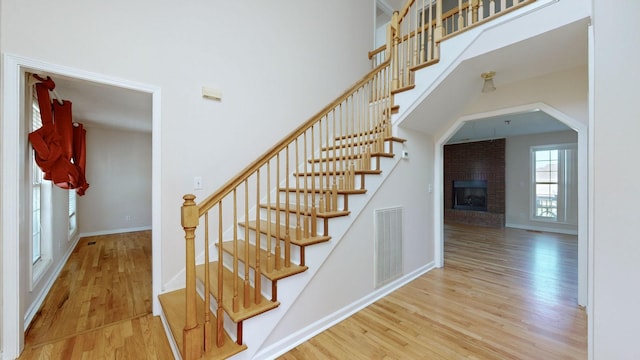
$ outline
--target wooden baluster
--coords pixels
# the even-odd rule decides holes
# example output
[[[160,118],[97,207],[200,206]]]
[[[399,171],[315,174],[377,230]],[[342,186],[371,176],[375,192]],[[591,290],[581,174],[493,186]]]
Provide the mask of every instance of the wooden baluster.
[[[243,304],[244,308],[248,308],[251,304],[250,299],[250,292],[251,288],[249,274],[250,276],[249,258],[250,260],[249,251],[249,210],[248,189],[249,191],[248,183],[248,179],[245,179],[244,184],[245,184],[244,195],[245,200],[244,203],[244,214],[245,222],[246,226],[244,227],[245,231],[244,236],[244,271],[244,281],[243,286],[244,290],[243,295]]]
[[[489,17],[495,15],[495,2],[494,0],[490,0],[489,5]]]
[[[234,188],[233,193],[233,235],[233,247],[234,251],[233,258],[233,302],[232,300],[233,307],[233,311],[235,312],[239,311],[239,297],[238,293],[239,283],[238,279],[239,275],[238,262],[238,226],[237,203],[237,188]],[[222,267],[218,264],[219,270],[217,271],[222,271]],[[246,223],[245,226],[249,226]]]
[[[326,189],[330,187],[331,176],[330,169],[330,164],[331,164],[329,155],[330,153],[331,152],[327,149],[325,152],[325,158],[326,158],[324,162],[325,166],[325,181]],[[329,126],[330,121],[329,120],[329,115],[332,113],[330,112],[326,114],[325,129],[325,137],[324,148],[329,146],[330,133]]]
[[[310,131],[311,129],[311,146],[310,150],[311,154],[311,164],[310,168],[311,172],[310,176],[311,178],[311,209],[314,210],[316,205],[315,181],[315,154],[314,156],[315,150],[315,133],[314,129],[315,125],[312,125]]]
[[[333,183],[336,184],[338,183],[338,167],[337,169],[338,163],[338,142],[336,136],[339,136],[338,128],[336,127],[339,122],[340,121],[335,118],[340,116],[340,112],[342,111],[342,103],[340,103],[333,111],[333,157],[332,163],[333,169]],[[337,108],[339,110],[336,112]]]
[[[205,227],[204,234],[204,262],[205,266],[204,283],[204,328],[203,330],[204,346],[205,353],[211,349],[211,338],[212,334],[211,331],[210,308],[210,269],[209,265],[210,261],[209,256],[209,212],[206,212],[204,216]]]
[[[418,64],[419,49],[418,42],[418,31],[420,30],[420,26],[418,9],[417,2],[414,7],[413,5],[415,16],[415,30],[413,31],[414,35],[413,48],[413,58],[412,65],[414,66]]]
[[[501,4],[500,11],[501,12],[505,11],[507,6],[506,0],[501,0]]]
[[[458,0],[458,18],[457,31],[461,31],[465,26],[464,21],[463,11],[462,4],[462,0]]]
[[[345,159],[344,158],[344,148],[342,145],[343,140],[342,140],[344,135],[345,135],[343,124],[344,124],[344,120],[346,116],[343,113],[343,102],[345,105],[345,110],[346,108],[346,103],[344,100],[340,105],[340,115],[339,128],[340,126],[339,133],[340,145],[338,149],[339,154],[339,158],[340,170],[343,171],[345,170],[344,163]],[[339,176],[342,180],[343,176],[343,175]],[[340,186],[341,190],[344,187]],[[340,180],[337,181],[340,183]]]
[[[267,272],[272,272],[274,264],[273,258],[272,245],[272,227],[271,216],[272,210],[270,197],[271,199],[271,174],[270,167],[271,159],[269,159],[267,163],[267,202],[268,206],[267,217],[267,245],[266,243],[267,251]],[[276,189],[276,193],[278,193],[278,189]]]
[[[295,200],[296,208],[296,239],[302,239],[301,232],[301,206],[302,206],[300,198],[300,177],[296,177],[295,180],[296,187],[295,191],[296,201]],[[295,140],[295,156],[296,172],[299,172],[300,167],[299,158],[299,135]]]
[[[255,259],[255,275],[254,284],[255,282],[254,291],[254,298],[255,304],[260,304],[262,299],[261,292],[261,248],[260,243],[261,231],[260,200],[260,168],[258,168],[256,172],[256,218],[256,228],[255,232],[256,236],[255,243],[256,250]],[[248,237],[245,241],[249,242]],[[267,207],[267,208],[269,212],[269,207]]]
[[[303,182],[304,206],[304,210],[306,214],[309,210],[309,206],[308,199],[309,201],[308,184],[307,171],[308,157],[307,148],[308,144],[307,139],[307,135],[308,131],[304,131],[304,151],[303,155],[304,161],[304,174],[302,178],[303,178],[304,184]],[[305,233],[305,238],[306,236],[306,231]]]
[[[426,26],[425,18],[425,14],[426,10],[425,5],[425,0],[422,0],[422,5],[420,15],[420,22],[419,20],[421,34],[420,39],[420,48],[419,63],[421,64],[425,62],[425,58],[426,54],[425,49],[425,24]]]
[[[428,55],[428,59],[429,61],[434,59],[433,46],[433,27],[432,22],[433,16],[432,12],[433,2],[430,0],[429,3],[429,10],[428,31],[428,49],[427,47]]]
[[[290,184],[289,180],[291,175],[290,169],[290,165],[289,146],[287,145],[285,149],[286,171],[285,183],[286,188],[285,217],[285,226],[286,230],[285,237],[285,247],[284,251],[285,261],[284,267],[290,267],[290,218],[291,214],[290,207],[290,192],[289,188]]]
[[[275,252],[274,256],[275,262],[275,269],[280,271],[281,267],[281,227],[280,198],[280,193],[278,190],[276,197],[276,209],[275,232],[276,232],[275,237],[276,240],[275,245]],[[280,152],[276,156],[276,185],[279,189],[280,185]]]
[[[394,90],[400,88],[399,77],[399,49],[400,37],[399,32],[398,13],[399,12],[395,11],[392,16],[391,25],[393,36],[393,45],[392,66],[393,72],[392,89]]]
[[[217,329],[217,337],[216,341],[217,347],[222,347],[224,344],[224,321],[223,294],[223,271],[218,271],[217,275],[218,279],[217,298],[217,309],[216,313],[217,319],[216,323]],[[218,263],[223,264],[223,231],[222,201],[219,202],[218,219]]]
[[[338,154],[334,165],[333,165],[336,170],[336,175],[338,172],[338,165],[340,168],[340,172],[343,169],[342,164],[344,153],[344,148],[342,145],[342,139],[344,135],[343,127],[344,117],[342,113],[342,109],[344,101],[340,103],[340,110],[338,113],[338,118],[339,116],[338,123],[339,128],[338,131],[338,137],[336,137],[336,150]],[[342,174],[338,179],[338,184],[340,184],[340,179],[342,178]],[[334,154],[335,156],[335,151]]]
[[[442,22],[442,6],[443,0],[437,0],[436,9],[436,27],[434,35],[434,42],[435,46],[434,53],[434,59],[440,57],[439,50],[439,44],[442,39],[444,35],[444,30]]]
[[[410,62],[411,60],[411,43],[410,39],[411,31],[411,17],[407,15],[407,38],[404,44],[406,52],[405,57],[404,75],[403,86],[407,86],[410,85],[410,72],[409,70],[411,66]]]
[[[203,345],[200,337],[199,326],[197,319],[196,300],[197,295],[196,290],[195,257],[195,231],[198,225],[199,219],[199,211],[196,205],[194,195],[189,194],[183,197],[184,201],[181,211],[181,224],[185,232],[186,254],[186,269],[185,267],[186,279],[185,290],[186,294],[185,305],[185,325],[183,331],[183,358],[188,359],[195,359],[201,356]]]
[[[470,3],[472,14],[472,21],[473,23],[477,23],[479,18],[478,16],[479,0],[471,0],[471,5]]]

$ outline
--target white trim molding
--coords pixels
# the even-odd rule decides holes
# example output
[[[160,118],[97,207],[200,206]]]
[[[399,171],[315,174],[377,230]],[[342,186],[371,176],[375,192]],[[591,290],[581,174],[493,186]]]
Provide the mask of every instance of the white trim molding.
[[[19,174],[20,130],[21,74],[26,71],[35,72],[44,72],[152,94],[152,209],[152,248],[153,306],[154,314],[159,314],[160,306],[157,296],[161,288],[161,176],[161,90],[158,86],[143,84],[42,61],[4,53],[3,57],[2,74],[2,119],[0,136],[2,167],[0,175],[0,184],[2,188],[0,208],[2,216],[1,242],[2,256],[2,322],[0,338],[2,339],[2,357],[13,359],[19,356],[24,346],[24,310],[20,297],[20,279],[14,274],[20,274],[20,252],[18,239],[20,238],[20,200],[19,193],[20,179]]]

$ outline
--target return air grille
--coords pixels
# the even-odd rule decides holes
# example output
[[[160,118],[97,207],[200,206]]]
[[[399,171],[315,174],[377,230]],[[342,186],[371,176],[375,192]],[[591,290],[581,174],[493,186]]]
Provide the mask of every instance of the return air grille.
[[[375,211],[374,225],[375,229],[374,239],[375,245],[374,249],[375,287],[378,288],[403,274],[403,211],[402,207],[396,207],[394,208],[381,209]]]

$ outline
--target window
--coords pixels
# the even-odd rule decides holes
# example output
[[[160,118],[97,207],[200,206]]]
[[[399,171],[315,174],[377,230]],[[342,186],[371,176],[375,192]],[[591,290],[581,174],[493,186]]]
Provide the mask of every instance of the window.
[[[531,148],[532,160],[533,189],[532,194],[532,218],[535,220],[558,222],[567,222],[571,203],[570,199],[573,197],[571,185],[574,177],[576,144],[565,144],[563,145],[537,146]]]
[[[36,163],[33,150],[30,151],[30,163],[28,168],[30,173],[31,185],[31,227],[32,231],[31,246],[31,257],[32,261],[30,290],[33,290],[35,286],[42,276],[52,263],[51,259],[52,249],[51,223],[52,207],[52,183],[44,179],[44,175],[42,171]],[[30,132],[42,127],[42,123],[37,99],[33,96],[32,106],[28,107],[30,113],[27,118],[31,118]]]
[[[42,172],[38,166],[32,160],[32,214],[31,218],[32,226],[32,263],[35,264],[41,259],[42,228],[41,223],[41,194]]]
[[[77,227],[76,206],[76,198],[77,200],[76,192],[73,188],[68,191],[69,195],[69,239],[70,241],[72,237],[75,232]]]
[[[42,206],[41,187],[43,180],[43,173],[34,160],[35,151],[32,148],[30,160],[31,161],[32,197],[32,214],[31,218],[32,228],[32,263],[35,264],[42,258],[42,218],[41,214]],[[39,109],[37,102],[34,100],[32,104],[32,122],[31,131],[40,128],[42,124]]]

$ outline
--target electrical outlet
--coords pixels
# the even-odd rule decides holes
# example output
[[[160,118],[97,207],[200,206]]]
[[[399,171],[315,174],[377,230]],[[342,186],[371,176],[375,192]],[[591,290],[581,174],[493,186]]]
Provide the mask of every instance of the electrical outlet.
[[[408,151],[404,150],[402,152],[402,157],[403,159],[407,159],[409,158],[409,154]]]

